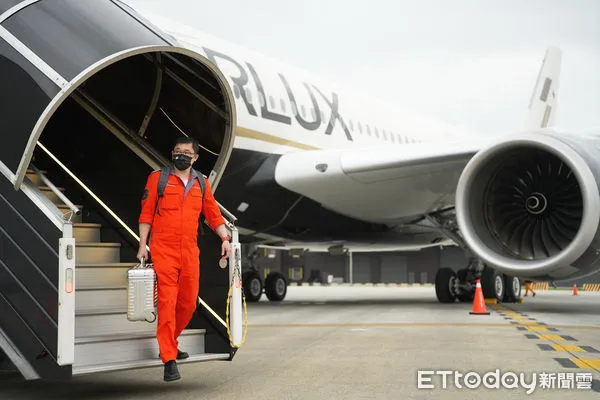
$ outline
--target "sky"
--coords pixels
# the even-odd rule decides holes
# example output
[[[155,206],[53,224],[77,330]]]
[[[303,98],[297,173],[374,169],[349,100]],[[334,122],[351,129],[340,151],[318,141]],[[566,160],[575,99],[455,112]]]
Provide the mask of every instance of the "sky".
[[[484,134],[514,133],[522,129],[528,104],[545,51],[548,46],[557,46],[563,51],[560,83],[555,124],[564,129],[600,128],[600,1],[596,0],[380,0],[307,0],[300,2],[273,0],[222,0],[218,2],[199,0],[124,0],[132,6],[141,5],[163,16],[295,66],[366,95]]]

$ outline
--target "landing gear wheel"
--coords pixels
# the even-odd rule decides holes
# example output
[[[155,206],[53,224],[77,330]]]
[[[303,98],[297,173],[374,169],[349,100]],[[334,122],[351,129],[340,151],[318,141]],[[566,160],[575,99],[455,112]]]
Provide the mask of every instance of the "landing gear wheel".
[[[242,274],[243,289],[245,297],[248,302],[258,302],[262,295],[263,290],[263,286],[262,281],[258,273],[254,271],[248,271]]]
[[[460,293],[456,295],[457,299],[461,302],[472,302],[474,298],[474,292],[472,291],[470,292]],[[468,271],[465,267],[464,269],[460,269],[457,273],[457,278],[460,283],[466,283],[467,279]]]
[[[504,302],[511,303],[518,302],[521,297],[521,292],[522,288],[520,279],[516,277],[505,276],[505,289]]]
[[[287,282],[284,275],[280,272],[272,272],[267,275],[265,282],[265,293],[267,297],[270,301],[281,301],[285,298],[287,291]]]
[[[443,303],[452,303],[456,301],[456,296],[454,290],[454,286],[457,276],[455,272],[450,268],[440,268],[436,274],[435,281],[435,285],[436,295],[439,301]]]
[[[505,280],[503,275],[492,268],[486,266],[483,271],[481,279],[481,283],[483,295],[485,299],[496,299],[499,303],[504,299],[505,289]]]

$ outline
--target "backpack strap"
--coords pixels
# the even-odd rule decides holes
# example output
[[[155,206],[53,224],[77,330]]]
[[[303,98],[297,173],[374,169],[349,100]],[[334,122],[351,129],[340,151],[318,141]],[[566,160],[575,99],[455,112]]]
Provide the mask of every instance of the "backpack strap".
[[[206,188],[206,184],[205,179],[206,178],[203,174],[198,171],[196,171],[198,178],[203,197],[203,202],[204,200],[204,196]]]
[[[199,182],[201,191],[202,193],[202,199],[204,205],[204,198],[206,187],[205,176],[200,172],[196,170],[194,170]],[[205,234],[204,233],[202,217],[202,213],[201,211],[200,230],[201,235]]]
[[[159,182],[158,180],[157,191],[158,198],[157,201],[157,211],[158,215],[162,215],[160,213],[160,199],[163,197],[166,186],[169,178],[170,172],[170,168],[168,167],[162,167],[160,171]]]

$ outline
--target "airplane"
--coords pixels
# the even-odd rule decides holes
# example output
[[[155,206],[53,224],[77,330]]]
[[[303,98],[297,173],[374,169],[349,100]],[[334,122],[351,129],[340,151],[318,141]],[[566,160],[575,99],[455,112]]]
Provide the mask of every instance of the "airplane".
[[[523,130],[496,137],[469,131],[333,85],[305,71],[241,47],[139,7],[132,7],[182,46],[202,54],[223,73],[234,95],[237,117],[236,138],[230,159],[215,194],[225,208],[236,211],[241,240],[247,245],[296,250],[365,251],[415,250],[435,246],[460,246],[468,256],[468,265],[458,271],[443,267],[436,273],[435,286],[439,302],[472,301],[477,281],[481,282],[484,297],[506,302],[519,301],[522,279],[561,280],[586,276],[598,271],[598,232],[600,208],[596,170],[597,132],[564,132],[554,128],[562,53],[561,49],[548,47],[535,84]],[[247,301],[259,301],[263,288],[270,301],[281,301],[285,298],[287,281],[283,273],[271,272],[264,281],[252,267],[242,276]]]
[[[201,271],[196,311],[181,337],[190,357],[182,362],[231,361],[246,339],[247,317],[242,294],[250,301],[258,301],[263,289],[270,302],[284,300],[288,282],[280,272],[271,272],[263,282],[251,265],[242,273],[242,245],[316,250],[324,248],[332,252],[417,249],[435,246],[460,246],[469,258],[462,270],[439,269],[434,280],[438,301],[451,304],[471,299],[479,281],[485,297],[517,302],[521,292],[520,279],[559,280],[584,276],[598,271],[600,204],[597,175],[598,129],[566,132],[553,128],[562,53],[558,48],[548,48],[532,93],[525,128],[517,133],[492,137],[448,125],[357,94],[300,70],[141,10],[141,15],[120,0],[95,1],[93,9],[85,2],[20,1],[0,3],[0,79],[4,86],[4,107],[0,107],[4,132],[0,155],[0,305],[0,368],[16,369],[27,379],[64,380],[76,375],[162,365],[155,337],[156,301],[151,272],[135,260],[141,242],[136,230],[147,176],[171,162],[173,141],[184,136],[196,138],[202,151],[194,167],[206,176],[219,202],[234,250],[227,261],[221,257],[221,238],[213,232],[199,231]],[[159,208],[181,209],[183,198],[167,185]],[[140,271],[148,278],[143,284],[134,278]],[[189,196],[203,196],[202,191],[191,190]]]

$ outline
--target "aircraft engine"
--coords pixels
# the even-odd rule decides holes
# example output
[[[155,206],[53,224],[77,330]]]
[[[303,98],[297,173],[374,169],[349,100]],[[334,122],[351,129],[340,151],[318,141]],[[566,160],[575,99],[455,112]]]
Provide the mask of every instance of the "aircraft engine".
[[[461,175],[457,189],[456,206],[458,225],[467,244],[474,253],[490,266],[507,275],[544,280],[570,279],[595,273],[600,267],[600,197],[599,193],[600,171],[600,136],[569,135],[547,130],[529,133],[502,140],[478,152],[467,165]]]

